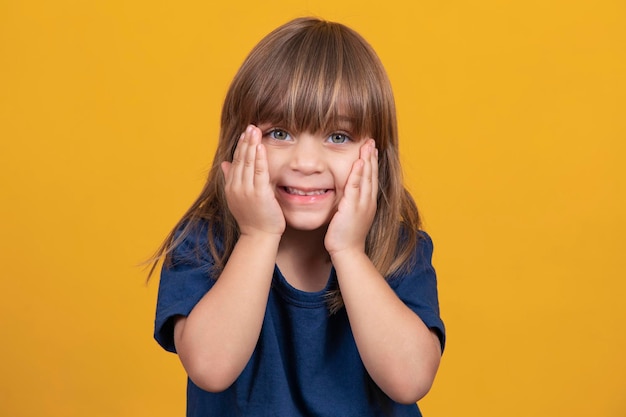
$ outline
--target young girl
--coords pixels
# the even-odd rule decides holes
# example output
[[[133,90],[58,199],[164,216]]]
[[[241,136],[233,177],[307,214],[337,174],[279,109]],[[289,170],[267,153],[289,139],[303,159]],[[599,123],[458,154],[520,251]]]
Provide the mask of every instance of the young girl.
[[[161,275],[155,325],[155,338],[167,350],[177,353],[188,375],[187,416],[421,416],[415,402],[427,393],[435,377],[444,344],[444,327],[439,315],[435,273],[431,264],[432,242],[421,230],[416,205],[402,184],[394,103],[390,84],[376,53],[356,32],[340,24],[302,17],[285,24],[266,36],[250,53],[233,80],[224,103],[219,144],[207,182],[200,195],[167,238],[157,255],[165,260]]]

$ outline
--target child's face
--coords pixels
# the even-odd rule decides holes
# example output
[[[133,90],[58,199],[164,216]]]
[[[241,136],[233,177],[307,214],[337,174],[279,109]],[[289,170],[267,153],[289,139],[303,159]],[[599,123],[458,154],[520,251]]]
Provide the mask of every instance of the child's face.
[[[268,125],[259,126],[263,134],[263,143],[266,149],[268,162],[270,181],[274,189],[277,200],[283,211],[287,223],[287,227],[301,231],[315,230],[328,224],[337,210],[339,202],[343,196],[345,186],[353,164],[359,157],[359,152],[363,139],[350,137],[346,130],[338,129],[327,134],[306,132],[291,134],[286,130]]]

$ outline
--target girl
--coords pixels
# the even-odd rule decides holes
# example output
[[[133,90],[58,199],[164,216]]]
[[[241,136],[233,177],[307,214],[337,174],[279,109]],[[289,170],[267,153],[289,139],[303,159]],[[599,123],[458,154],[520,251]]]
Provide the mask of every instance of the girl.
[[[177,352],[188,375],[187,416],[421,416],[415,403],[432,387],[444,344],[444,327],[439,315],[435,273],[431,264],[432,242],[421,230],[417,207],[402,184],[394,103],[390,83],[376,54],[360,35],[340,24],[301,17],[280,27],[264,38],[249,54],[229,88],[223,108],[219,144],[206,185],[199,196],[162,245],[156,258],[164,258],[156,312],[155,338],[168,351]]]

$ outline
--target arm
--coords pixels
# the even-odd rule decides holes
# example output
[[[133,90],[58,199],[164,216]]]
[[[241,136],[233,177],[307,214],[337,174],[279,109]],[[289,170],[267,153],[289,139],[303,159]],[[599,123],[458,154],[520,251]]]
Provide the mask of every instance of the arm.
[[[229,387],[241,373],[253,352],[261,330],[279,242],[285,227],[285,221],[269,183],[265,151],[260,143],[261,135],[258,129],[251,127],[242,135],[232,163],[224,162],[222,166],[226,181],[225,188],[229,207],[238,223],[241,234],[225,267],[216,283],[202,298],[187,317],[177,319],[174,330],[174,341],[181,361],[186,371],[195,384],[208,391],[219,392]]]
[[[325,244],[335,267],[345,306],[360,356],[369,374],[379,387],[391,398],[400,403],[413,403],[425,395],[431,387],[439,364],[441,353],[440,343],[437,337],[410,308],[403,303],[376,269],[365,253],[365,239],[376,210],[377,185],[377,154],[372,140],[362,146],[359,160],[355,164],[346,184],[344,196],[330,225],[325,240]]]
[[[403,303],[376,269],[364,252],[351,252],[347,251],[333,255],[332,260],[335,266],[345,306],[360,355],[370,376],[387,395],[398,402],[407,404],[414,403],[425,395],[432,385],[441,358],[441,344],[435,333],[428,329],[419,317]]]

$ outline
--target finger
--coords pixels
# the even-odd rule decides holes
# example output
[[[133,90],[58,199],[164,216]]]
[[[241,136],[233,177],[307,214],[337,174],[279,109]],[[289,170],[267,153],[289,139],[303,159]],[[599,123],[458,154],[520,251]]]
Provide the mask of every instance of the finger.
[[[361,176],[360,203],[368,204],[370,200],[372,185],[372,165],[371,156],[373,152],[373,147],[372,140],[368,140],[361,149],[361,158],[364,161],[362,177]]]
[[[257,147],[255,166],[255,170],[254,183],[255,187],[259,187],[268,184],[270,180],[269,173],[266,150],[263,144],[259,143]]]
[[[363,169],[363,180],[362,178],[363,185],[368,187],[368,191],[371,186],[372,182],[372,154],[374,151],[374,145],[372,140],[368,140],[364,150],[363,161],[364,162]]]
[[[241,135],[234,153],[232,163],[229,172],[231,174],[229,184],[240,184],[243,170],[243,159],[245,156],[247,145],[246,135],[244,131]]]
[[[240,134],[240,135],[237,141],[235,149],[233,153],[232,162],[233,164],[237,164],[241,162],[242,158],[242,148],[244,145],[245,135],[245,131]]]
[[[255,165],[256,159],[256,153],[258,142],[258,129],[251,125],[246,130],[245,134],[246,146],[245,155],[243,158],[242,181],[242,185],[252,188],[254,184]]]
[[[357,199],[360,191],[361,183],[363,172],[364,160],[360,158],[353,163],[352,168],[347,180],[346,186],[344,191],[345,197],[351,200]]]
[[[379,184],[378,179],[379,171],[378,160],[379,162],[378,155],[379,151],[375,146],[375,141],[373,145],[373,150],[371,158],[372,162],[372,198],[375,203],[377,201]]]

